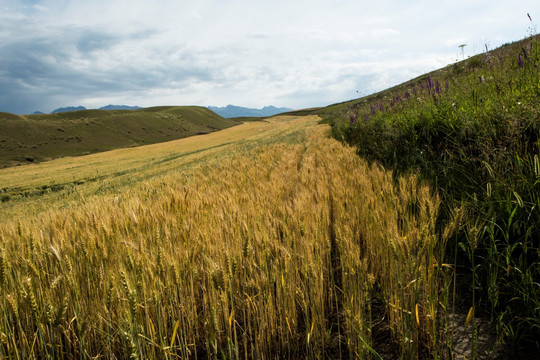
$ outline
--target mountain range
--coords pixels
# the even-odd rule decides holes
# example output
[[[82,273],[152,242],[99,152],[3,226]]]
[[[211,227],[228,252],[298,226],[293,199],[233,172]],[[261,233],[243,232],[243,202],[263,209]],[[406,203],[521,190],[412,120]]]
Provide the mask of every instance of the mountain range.
[[[99,110],[134,110],[142,108],[138,106],[116,105],[109,105],[101,107],[100,106]],[[83,106],[79,106],[75,107],[73,106],[69,106],[71,107],[64,107],[58,108],[52,111],[51,113],[57,113],[68,112],[75,111],[86,110],[88,109]],[[38,114],[41,112],[36,112],[33,114]]]
[[[208,110],[209,109],[221,116],[225,118],[244,117],[262,117],[271,116],[290,111],[294,110],[292,109],[283,107],[279,108],[272,106],[266,106],[260,109],[254,108],[249,108],[231,105],[227,105],[226,107],[222,107],[208,106]]]
[[[266,106],[260,109],[256,108],[250,108],[232,105],[228,105],[225,107],[208,106],[207,108],[219,115],[225,118],[246,117],[264,117],[271,116],[290,111],[294,110],[292,109],[283,107],[279,108],[272,106]],[[134,110],[142,108],[138,106],[116,105],[108,105],[99,108],[99,110]],[[67,107],[61,107],[54,110],[50,113],[59,113],[84,110],[88,110],[83,106],[71,106]],[[42,113],[37,111],[33,114],[40,114]]]

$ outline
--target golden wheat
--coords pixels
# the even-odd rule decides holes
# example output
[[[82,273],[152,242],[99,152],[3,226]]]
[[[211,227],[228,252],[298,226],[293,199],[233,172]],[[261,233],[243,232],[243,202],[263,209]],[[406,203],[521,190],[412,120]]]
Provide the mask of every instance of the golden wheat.
[[[101,356],[112,358],[252,358],[368,356],[371,348],[371,293],[376,282],[385,288],[392,328],[407,341],[404,352],[417,352],[421,340],[435,346],[433,338],[425,340],[435,331],[439,299],[440,240],[436,235],[434,223],[440,200],[413,176],[393,183],[392,174],[376,166],[370,167],[355,154],[354,150],[328,138],[328,126],[315,125],[316,118],[297,119],[279,118],[265,136],[257,135],[249,144],[241,142],[193,164],[188,168],[170,165],[169,172],[121,187],[122,191],[92,196],[89,192],[66,207],[53,206],[52,210],[15,220],[10,216],[0,226],[2,245],[0,272],[5,301],[0,304],[4,316],[0,323],[2,356],[9,358],[90,358]]]

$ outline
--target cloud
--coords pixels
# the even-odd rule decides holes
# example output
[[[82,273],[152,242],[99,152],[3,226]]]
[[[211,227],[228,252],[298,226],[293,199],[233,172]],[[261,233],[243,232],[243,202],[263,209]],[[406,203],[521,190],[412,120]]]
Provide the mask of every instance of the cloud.
[[[523,37],[529,24],[526,14],[540,18],[540,8],[535,0],[524,0],[518,4],[502,1],[443,0],[435,7],[431,2],[419,1],[412,4],[397,1],[361,2],[349,0],[274,1],[268,2],[245,0],[206,0],[192,1],[162,0],[159,5],[141,0],[4,0],[0,18],[0,111],[27,113],[36,110],[49,111],[59,106],[78,105],[97,107],[113,102],[144,106],[167,104],[194,104],[224,106],[230,103],[258,107],[270,104],[295,108],[327,104],[382,89],[455,61],[459,43],[467,43],[468,54],[483,50],[485,43],[490,42],[490,48]]]
[[[41,35],[20,34],[15,38],[4,38],[0,45],[1,52],[0,63],[0,88],[7,90],[0,105],[0,109],[20,113],[33,112],[24,101],[45,96],[50,98],[52,103],[42,110],[48,111],[62,105],[53,102],[64,97],[66,102],[71,101],[84,104],[87,98],[114,96],[119,93],[132,94],[137,91],[146,92],[154,88],[171,89],[188,86],[190,82],[205,82],[214,80],[213,70],[209,68],[206,60],[199,53],[189,51],[182,47],[172,48],[160,47],[152,43],[157,31],[147,31],[128,34],[115,34],[93,28],[66,26]],[[37,106],[43,106],[43,101],[34,101]],[[27,30],[33,30],[31,25],[27,25]],[[14,102],[8,98],[15,98],[19,100]]]

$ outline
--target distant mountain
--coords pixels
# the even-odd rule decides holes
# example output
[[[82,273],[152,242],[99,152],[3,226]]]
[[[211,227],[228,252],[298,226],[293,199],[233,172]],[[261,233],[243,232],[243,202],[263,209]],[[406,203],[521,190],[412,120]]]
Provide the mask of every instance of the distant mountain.
[[[261,109],[243,107],[231,105],[227,105],[226,107],[221,107],[209,106],[208,108],[219,115],[225,118],[244,117],[261,117],[272,116],[281,113],[291,111],[294,109],[286,108],[279,108],[272,106],[267,106]]]
[[[104,106],[98,109],[101,110],[134,110],[141,109],[141,107],[137,106],[118,105],[114,105],[110,104],[111,105]],[[71,106],[69,107],[62,107],[54,110],[50,113],[56,113],[69,112],[73,111],[88,110],[83,106],[79,106],[75,107]],[[36,112],[33,114],[41,114],[41,112]]]
[[[118,105],[108,105],[100,108],[98,109],[103,110],[132,110],[141,109],[141,107],[137,106]]]
[[[44,113],[40,111],[36,111],[31,114],[33,115],[37,115],[42,114]]]
[[[74,107],[70,106],[72,107],[62,107],[54,110],[50,113],[56,113],[69,112],[74,111],[87,110],[84,106],[80,106]]]

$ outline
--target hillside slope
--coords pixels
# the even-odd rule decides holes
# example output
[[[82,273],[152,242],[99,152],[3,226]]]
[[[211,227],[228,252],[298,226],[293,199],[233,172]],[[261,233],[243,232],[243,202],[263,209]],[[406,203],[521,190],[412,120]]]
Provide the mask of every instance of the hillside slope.
[[[446,262],[455,263],[458,294],[456,304],[465,315],[475,313],[489,320],[498,329],[498,334],[520,358],[537,358],[540,351],[540,268],[538,261],[540,250],[540,36],[537,35],[473,57],[371,96],[330,106],[317,112],[333,125],[333,136],[355,146],[358,154],[369,161],[381,164],[399,174],[417,173],[439,191],[444,205],[438,221],[443,224],[452,218],[460,218],[460,234],[449,241],[446,247]]]
[[[55,114],[41,114],[21,116],[7,113],[0,113],[0,168],[31,162],[37,162],[67,156],[74,156],[108,150],[162,142],[210,132],[230,127],[241,123],[235,120],[225,119],[205,108],[192,106],[182,107],[164,106],[133,110],[86,110]]]

